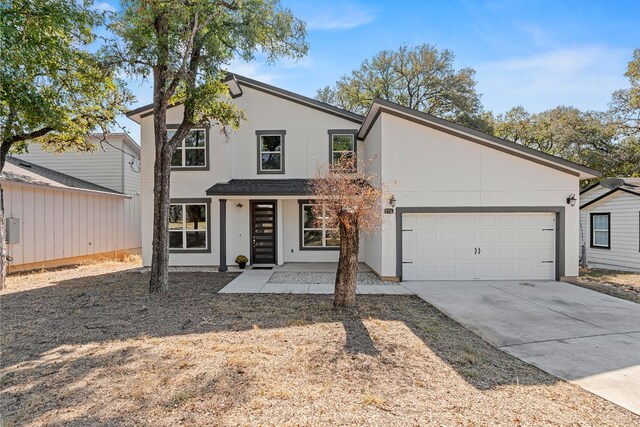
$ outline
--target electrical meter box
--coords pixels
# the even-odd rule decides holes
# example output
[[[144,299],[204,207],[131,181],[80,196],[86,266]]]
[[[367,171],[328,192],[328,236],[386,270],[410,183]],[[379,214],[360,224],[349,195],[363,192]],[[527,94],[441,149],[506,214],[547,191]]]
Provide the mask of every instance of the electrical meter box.
[[[20,218],[6,218],[6,244],[16,244],[20,243]]]

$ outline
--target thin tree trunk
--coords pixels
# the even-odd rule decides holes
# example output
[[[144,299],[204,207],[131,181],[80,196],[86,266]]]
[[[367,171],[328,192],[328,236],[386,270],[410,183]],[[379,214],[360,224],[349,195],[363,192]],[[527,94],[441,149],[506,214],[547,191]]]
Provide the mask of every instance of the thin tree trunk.
[[[359,239],[359,233],[357,221],[354,214],[348,213],[344,213],[339,216],[340,238],[340,252],[336,277],[334,296],[334,302],[333,304],[335,308],[351,308],[355,306],[356,289],[356,285],[358,265]]]
[[[8,263],[8,254],[6,242],[6,229],[4,205],[4,192],[1,178],[0,180],[0,289],[5,289],[6,285],[5,281]],[[5,142],[0,145],[0,174],[3,172],[6,161],[6,157],[12,144]]]

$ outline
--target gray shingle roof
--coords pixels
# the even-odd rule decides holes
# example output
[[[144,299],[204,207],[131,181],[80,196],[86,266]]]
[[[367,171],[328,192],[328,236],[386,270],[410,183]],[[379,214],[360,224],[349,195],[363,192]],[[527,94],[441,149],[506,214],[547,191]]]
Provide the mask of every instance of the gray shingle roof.
[[[99,185],[68,175],[19,159],[12,157],[7,157],[4,169],[2,172],[2,179],[7,181],[69,189],[77,189],[122,195],[121,193]]]
[[[307,179],[233,179],[226,183],[218,183],[209,188],[206,192],[207,195],[266,195],[283,196],[287,195],[302,196],[310,195],[311,191],[310,186],[311,180]]]

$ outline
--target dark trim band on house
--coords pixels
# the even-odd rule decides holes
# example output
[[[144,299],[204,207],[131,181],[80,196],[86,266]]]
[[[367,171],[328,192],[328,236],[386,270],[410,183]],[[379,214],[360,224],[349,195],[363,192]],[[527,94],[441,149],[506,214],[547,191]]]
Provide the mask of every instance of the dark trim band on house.
[[[316,247],[308,246],[304,246],[304,213],[303,209],[304,205],[310,205],[316,202],[312,199],[298,199],[299,221],[298,227],[299,247],[299,251],[339,251],[341,246],[320,246]]]
[[[171,198],[170,201],[171,204],[206,204],[206,249],[169,249],[169,253],[187,253],[191,254],[204,253],[211,253],[211,198]]]
[[[475,130],[441,118],[388,101],[376,97],[372,106],[368,113],[358,134],[359,140],[364,140],[381,114],[385,113],[411,121],[479,144],[500,151],[538,163],[575,176],[581,175],[571,169],[577,170],[598,177],[601,173],[585,166],[506,140]],[[376,111],[371,121],[367,120],[375,107]]]
[[[223,81],[227,83],[233,80],[238,87],[239,91],[231,91],[232,98],[242,97],[242,86],[246,86],[275,96],[293,102],[327,113],[350,121],[359,124],[363,123],[364,117],[360,115],[338,107],[277,87],[233,73],[229,73]],[[148,104],[129,111],[125,113],[127,117],[131,118],[139,114],[141,119],[142,118],[153,114],[153,104]],[[168,109],[182,104],[171,104]]]
[[[263,179],[233,179],[225,183],[218,183],[207,189],[206,195],[211,196],[310,196],[312,193],[312,179],[275,179],[265,178]]]
[[[171,171],[209,171],[210,169],[209,165],[210,149],[210,126],[207,124],[204,124],[193,127],[190,131],[204,130],[205,136],[205,145],[204,149],[205,155],[204,159],[205,163],[204,166],[171,166]],[[181,126],[178,124],[167,124],[167,129],[177,129]],[[181,153],[184,157],[185,152]]]
[[[285,144],[286,130],[257,130],[255,131],[257,142],[257,174],[263,175],[274,174],[285,174],[285,169],[286,158],[285,155]],[[271,170],[262,168],[263,164],[263,158],[262,156],[265,151],[262,148],[262,137],[267,136],[280,136],[280,152],[273,152],[272,154],[280,154],[280,168]]]
[[[561,206],[480,206],[476,207],[470,206],[466,207],[402,207],[396,208],[396,276],[402,281],[402,273],[403,221],[403,214],[416,213],[546,213],[555,213],[556,222],[555,251],[555,277],[557,281],[565,274],[565,207]]]
[[[610,213],[591,212],[590,215],[590,247],[596,249],[602,249],[609,250],[611,247],[611,217]],[[595,244],[595,231],[605,231],[603,230],[596,230],[594,227],[594,218],[600,216],[607,218],[607,245],[599,244]]]
[[[220,232],[219,245],[220,245],[219,252],[219,266],[218,271],[223,272],[228,271],[227,263],[226,246],[227,248],[226,237],[226,211],[227,199],[219,199]]]
[[[580,209],[583,209],[593,204],[598,202],[603,199],[619,191],[634,195],[640,197],[640,193],[630,190],[623,188],[619,187],[614,189],[613,189],[595,198],[581,206]]]
[[[342,118],[360,124],[364,121],[364,117],[360,115],[338,107],[280,88],[246,77],[233,73],[229,73],[225,82],[234,77],[241,86],[244,85],[253,89],[268,93],[281,98],[307,106]]]

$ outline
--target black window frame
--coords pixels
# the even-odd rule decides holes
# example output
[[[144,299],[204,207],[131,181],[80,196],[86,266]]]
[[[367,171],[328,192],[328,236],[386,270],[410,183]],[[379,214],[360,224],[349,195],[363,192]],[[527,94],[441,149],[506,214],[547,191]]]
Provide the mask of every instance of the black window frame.
[[[285,144],[286,130],[256,130],[257,144],[257,174],[261,175],[278,174],[285,174],[285,165],[286,161],[285,156]],[[280,136],[281,140],[281,149],[280,153],[281,161],[281,168],[277,170],[262,170],[262,161],[261,138],[264,136]]]
[[[608,212],[605,213],[601,212],[591,212],[590,215],[590,247],[596,249],[611,249],[611,214]],[[607,235],[608,233],[607,245],[596,245],[594,241],[594,216],[606,216],[608,224]]]
[[[203,166],[176,166],[172,165],[170,168],[171,171],[209,171],[210,169],[209,163],[210,143],[210,138],[209,125],[202,125],[196,126],[189,131],[204,131],[205,136],[204,157],[205,162]],[[186,138],[181,141],[181,146],[175,150],[183,150],[183,164],[185,161],[185,150],[190,148],[185,148],[184,145]],[[167,124],[167,131],[174,131],[179,128],[180,125],[174,124]],[[202,148],[191,148],[200,150]]]
[[[169,200],[171,205],[183,205],[183,212],[184,210],[184,205],[198,205],[202,204],[206,205],[206,228],[205,232],[206,240],[206,248],[196,248],[190,249],[185,247],[183,242],[183,248],[169,248],[170,253],[192,254],[203,253],[211,253],[211,199],[207,198],[173,198]],[[185,229],[183,227],[182,232],[184,233]]]
[[[302,199],[298,201],[299,207],[299,251],[340,251],[340,245],[336,246],[304,246],[304,206],[318,204],[313,200]],[[322,227],[323,233],[323,245],[325,244],[326,238],[325,231],[332,230],[337,230],[339,234],[339,229],[327,228],[324,226]]]

